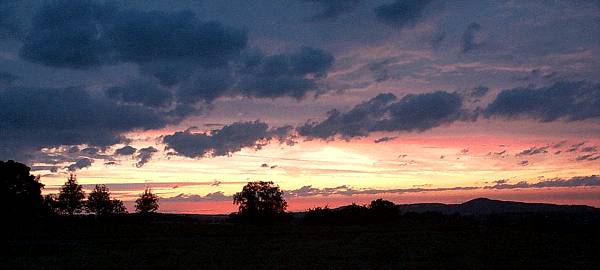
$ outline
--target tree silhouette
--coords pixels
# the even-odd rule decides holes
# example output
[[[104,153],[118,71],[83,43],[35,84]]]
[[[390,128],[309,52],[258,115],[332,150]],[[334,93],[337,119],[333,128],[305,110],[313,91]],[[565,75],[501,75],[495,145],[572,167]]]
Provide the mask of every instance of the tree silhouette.
[[[32,216],[38,214],[41,210],[43,206],[43,200],[41,194],[41,190],[44,186],[39,181],[39,177],[35,177],[30,174],[30,168],[24,164],[16,162],[12,160],[5,161],[0,161],[0,214],[6,217]]]
[[[61,213],[66,214],[71,216],[82,211],[85,205],[84,202],[85,194],[82,189],[82,186],[77,183],[76,175],[72,174],[70,176],[61,188],[58,198],[58,202],[59,208]]]
[[[373,221],[384,222],[392,221],[397,220],[400,216],[400,212],[397,206],[393,202],[386,200],[380,198],[375,200],[371,201],[369,208]]]
[[[146,188],[145,190],[135,202],[136,203],[135,208],[136,208],[136,212],[143,214],[156,212],[158,210],[159,206],[158,201],[159,199],[157,195],[153,194],[149,188]]]
[[[100,216],[103,216],[126,213],[126,210],[124,206],[122,201],[110,198],[110,192],[106,185],[96,185],[93,191],[89,194],[87,203],[86,204],[86,208],[88,212],[93,213]]]
[[[267,182],[261,181],[250,182],[244,186],[241,192],[236,193],[233,197],[233,203],[240,206],[239,207],[238,215],[252,217],[272,217],[284,213],[287,207],[287,203],[283,198],[283,193],[278,186],[274,186],[274,183],[270,181]]]

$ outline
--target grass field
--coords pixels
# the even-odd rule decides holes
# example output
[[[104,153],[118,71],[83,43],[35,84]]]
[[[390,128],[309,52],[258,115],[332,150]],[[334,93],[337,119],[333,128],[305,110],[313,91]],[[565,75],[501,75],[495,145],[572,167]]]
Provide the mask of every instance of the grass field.
[[[66,222],[37,222],[32,229],[21,228],[8,234],[0,258],[0,266],[4,269],[599,269],[600,232],[595,228],[549,230],[545,229],[466,225],[462,226],[421,226],[413,224],[397,224],[354,226],[309,226],[298,224],[260,226],[202,222],[189,219],[165,219],[149,221],[76,219]]]

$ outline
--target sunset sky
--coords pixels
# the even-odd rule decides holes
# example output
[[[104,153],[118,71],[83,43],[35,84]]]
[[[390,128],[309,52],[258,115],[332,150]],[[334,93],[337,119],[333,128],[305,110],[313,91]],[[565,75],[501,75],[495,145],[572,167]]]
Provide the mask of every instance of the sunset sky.
[[[96,184],[107,184],[113,194],[129,205],[146,186],[160,196],[160,211],[186,213],[227,213],[236,210],[230,197],[248,181],[273,181],[284,190],[292,212],[316,206],[336,206],[384,198],[399,203],[435,202],[456,203],[478,197],[535,202],[600,205],[600,2],[592,0],[548,1],[335,0],[229,1],[20,1],[0,0],[0,160],[12,159],[28,164],[45,185],[44,194],[55,193],[71,172],[88,191]]]

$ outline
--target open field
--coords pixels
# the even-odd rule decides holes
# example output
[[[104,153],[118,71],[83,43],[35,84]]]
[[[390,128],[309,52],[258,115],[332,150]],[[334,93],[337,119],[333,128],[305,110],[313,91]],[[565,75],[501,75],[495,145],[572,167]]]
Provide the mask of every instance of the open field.
[[[296,224],[261,226],[205,222],[192,217],[165,216],[158,219],[146,220],[131,218],[107,220],[96,220],[91,217],[39,222],[29,229],[21,228],[8,234],[0,258],[2,269],[512,269],[600,269],[600,261],[597,256],[600,249],[600,231],[590,226],[551,228],[528,226],[485,226],[469,224],[419,224],[408,222],[358,226],[312,226]]]

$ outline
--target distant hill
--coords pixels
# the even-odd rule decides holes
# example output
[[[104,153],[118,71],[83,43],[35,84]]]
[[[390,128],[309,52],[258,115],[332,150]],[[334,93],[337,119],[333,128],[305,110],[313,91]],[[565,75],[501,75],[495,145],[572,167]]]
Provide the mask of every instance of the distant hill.
[[[416,204],[406,204],[398,206],[401,212],[415,212],[419,213],[426,212],[438,212],[446,214],[477,215],[501,214],[516,213],[558,213],[581,214],[591,214],[596,213],[600,214],[600,209],[594,207],[583,205],[561,205],[541,203],[531,203],[508,201],[494,200],[486,198],[478,198],[459,204],[426,203]]]

